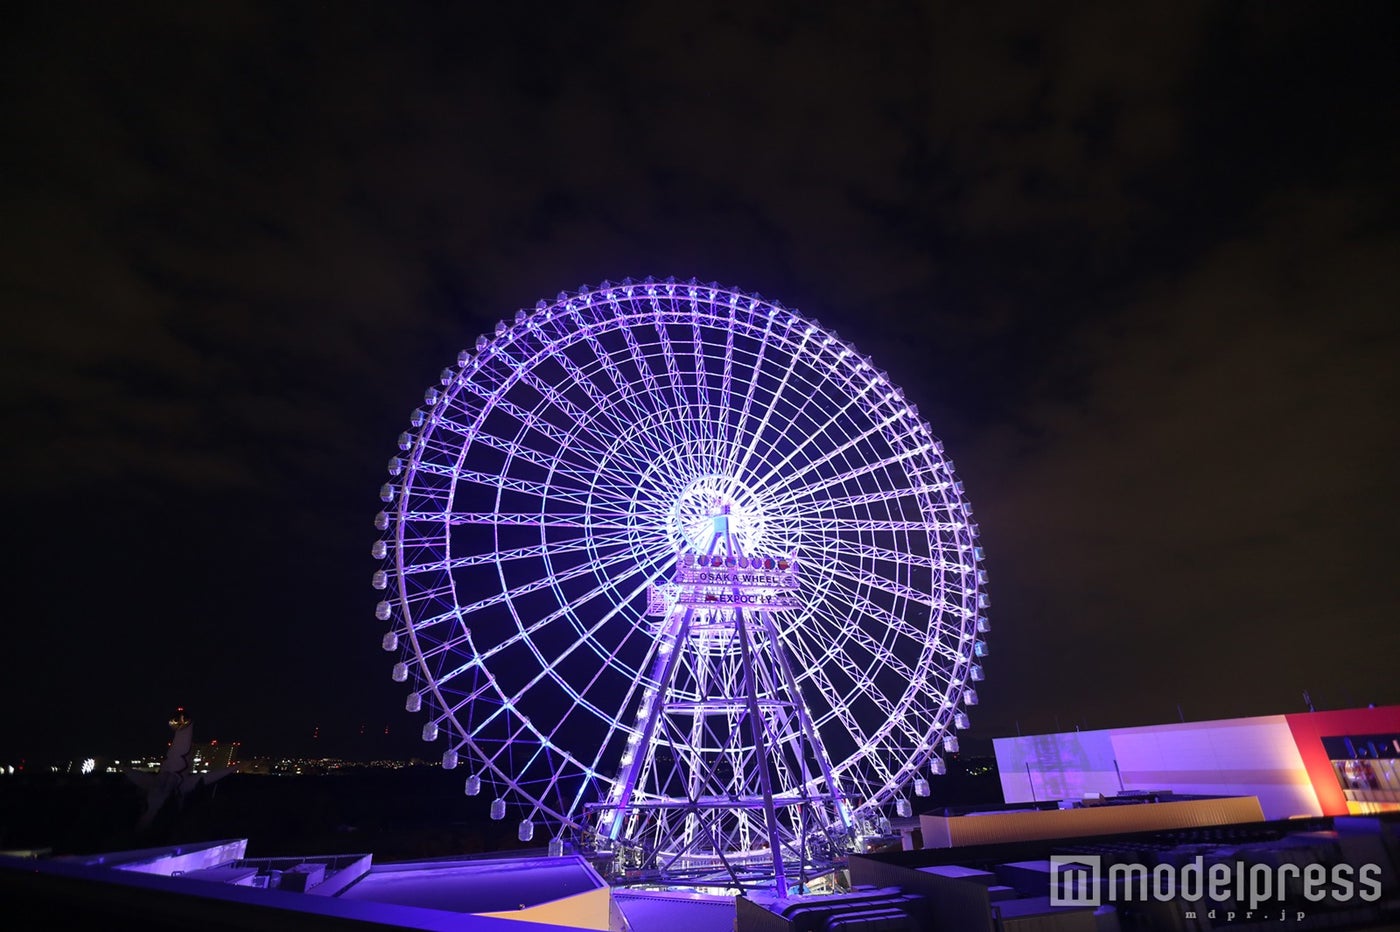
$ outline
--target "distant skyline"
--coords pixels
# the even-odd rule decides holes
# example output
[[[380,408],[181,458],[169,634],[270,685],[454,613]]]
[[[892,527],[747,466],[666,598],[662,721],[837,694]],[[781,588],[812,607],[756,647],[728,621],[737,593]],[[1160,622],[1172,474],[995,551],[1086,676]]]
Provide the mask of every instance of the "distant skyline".
[[[8,538],[4,566],[10,661],[0,679],[0,750],[40,757],[156,747],[171,707],[187,705],[199,732],[270,755],[302,753],[314,740],[342,755],[364,723],[404,754],[428,754],[380,644],[370,550],[384,466],[425,387],[496,321],[559,291],[647,274],[728,283],[801,309],[876,359],[943,440],[978,511],[990,578],[992,633],[970,738],[1235,716],[1324,708],[1400,702],[1397,548],[1400,382],[1400,193],[1399,10],[1391,5],[1092,4],[1063,11],[1028,2],[987,10],[902,1],[886,5],[565,9],[373,7],[330,12],[236,4],[24,9],[7,20],[4,48],[5,169],[0,176],[10,237],[0,267]]]

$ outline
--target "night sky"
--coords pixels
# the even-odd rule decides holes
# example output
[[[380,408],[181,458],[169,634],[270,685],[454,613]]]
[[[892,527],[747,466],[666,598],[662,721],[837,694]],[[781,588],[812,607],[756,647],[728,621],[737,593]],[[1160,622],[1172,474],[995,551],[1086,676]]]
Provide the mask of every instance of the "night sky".
[[[1302,710],[1305,689],[1319,708],[1400,702],[1397,517],[1400,309],[1400,12],[1391,4],[791,4],[603,4],[563,14],[551,4],[33,4],[9,14],[0,43],[4,459],[7,522],[0,756],[159,753],[174,706],[190,709],[198,739],[242,740],[245,754],[422,752],[373,615],[370,547],[385,463],[425,387],[498,319],[563,290],[650,274],[731,284],[799,308],[876,358],[944,440],[978,509],[991,579],[993,635],[972,737],[1205,718]]]

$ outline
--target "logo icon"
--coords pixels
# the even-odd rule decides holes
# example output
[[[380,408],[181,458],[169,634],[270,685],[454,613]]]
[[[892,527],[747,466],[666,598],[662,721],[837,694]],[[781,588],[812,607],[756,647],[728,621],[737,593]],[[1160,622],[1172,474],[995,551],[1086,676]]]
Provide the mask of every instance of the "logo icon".
[[[1050,906],[1097,907],[1101,904],[1100,882],[1101,878],[1101,857],[1097,855],[1050,855]]]

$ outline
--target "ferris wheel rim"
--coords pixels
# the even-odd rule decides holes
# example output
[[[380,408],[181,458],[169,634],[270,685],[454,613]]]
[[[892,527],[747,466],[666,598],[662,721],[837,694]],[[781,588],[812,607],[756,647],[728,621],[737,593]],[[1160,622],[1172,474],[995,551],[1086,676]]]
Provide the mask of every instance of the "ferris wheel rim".
[[[568,348],[610,332],[609,326],[615,329],[631,326],[655,326],[663,315],[653,307],[654,314],[635,310],[637,304],[630,304],[633,313],[619,314],[606,321],[600,320],[587,325],[583,322],[579,307],[572,303],[575,298],[588,295],[586,291],[574,296],[563,295],[553,304],[537,310],[537,314],[566,307],[565,315],[571,315],[577,326],[573,333],[573,340],[562,348],[543,342],[534,356],[514,357],[509,351],[501,354],[513,359],[514,364],[504,379],[490,389],[490,398],[500,402],[533,371],[530,366],[538,366],[542,360],[551,359]],[[910,686],[891,709],[904,714],[886,716],[878,728],[868,735],[859,729],[858,721],[852,708],[857,687],[853,687],[824,713],[820,721],[826,724],[837,722],[857,739],[858,749],[835,765],[836,772],[844,775],[857,769],[864,761],[861,748],[901,727],[919,699],[931,689],[927,676],[916,675],[929,664],[931,655],[936,652],[933,646],[933,639],[928,640],[911,670],[915,675],[907,680]],[[464,726],[458,721],[458,713],[462,712],[464,705],[460,700],[443,692],[431,673],[424,676],[427,689],[435,698],[440,722],[450,720],[458,728],[456,749],[467,748],[480,767],[490,772],[504,785],[533,805],[537,813],[543,813],[564,824],[577,824],[577,817],[573,808],[551,805],[531,791],[531,787],[520,782],[510,773],[510,766],[501,764],[501,751],[481,746],[477,741],[470,725]],[[418,606],[404,584],[414,565],[403,563],[403,556],[409,549],[410,541],[405,540],[405,522],[404,511],[400,509],[395,527],[396,543],[395,551],[399,602],[402,609],[404,628],[412,645],[412,653],[422,671],[429,671],[429,659],[417,637],[418,629],[415,625],[414,611]],[[503,603],[514,619],[519,640],[515,642],[524,646],[545,670],[547,677],[551,679],[577,704],[587,707],[592,705],[577,688],[553,666],[548,654],[532,638],[528,632],[529,625],[520,615],[513,600],[508,596],[512,589],[506,578],[506,571],[498,562],[498,578],[503,591],[507,595]],[[797,342],[795,350],[788,354],[793,358],[787,370],[787,376],[791,376],[798,363],[798,355],[814,333],[820,333],[816,340],[824,340],[823,349],[830,346],[832,340],[836,339],[834,334],[803,320],[800,316],[781,307],[732,290],[719,289],[710,291],[708,307],[714,308],[717,294],[733,299],[728,304],[732,310],[740,300],[749,301],[751,310],[755,305],[767,311],[768,322],[777,319],[796,320],[807,325]],[[550,538],[551,520],[545,509],[547,495],[540,498],[540,513],[538,517],[539,556],[550,571],[549,586],[565,611],[559,616],[577,628],[583,624],[577,613],[569,610],[570,599],[562,584],[588,575],[587,571],[577,572],[575,576],[560,581],[557,576],[575,572],[577,567],[564,570],[562,574],[556,574],[552,567]],[[552,731],[541,730],[527,720],[526,726],[542,746],[548,748],[601,786],[609,780],[599,772],[599,760],[586,761],[587,755],[574,755],[565,748],[557,746]],[[818,649],[802,644],[798,629],[803,626],[795,621],[791,628],[792,643],[801,653],[802,659],[813,658],[822,661],[804,669],[801,680],[815,684],[824,662],[832,660],[841,647],[837,639],[831,639],[821,654],[814,653]],[[802,622],[813,622],[840,629],[842,619],[838,618],[834,607],[823,615],[823,610],[831,601],[823,597],[813,601],[809,609],[801,613]],[[608,594],[619,595],[629,586],[619,584],[638,576],[636,569],[615,580],[601,577],[593,566],[594,576],[600,583],[590,592],[585,603]],[[912,730],[922,733],[905,736],[911,739],[925,738],[945,728],[952,714],[944,715],[942,708],[931,712],[921,707],[919,711],[928,719],[927,728],[922,724]],[[887,778],[865,804],[878,805],[889,800],[892,786],[909,768],[905,766],[885,767]],[[859,599],[861,594],[860,586],[867,583],[869,579],[851,580],[841,583],[828,576],[824,581],[823,593],[836,592],[849,599]],[[518,316],[514,329],[507,324],[503,332],[499,326],[495,341],[487,339],[485,346],[479,344],[478,351],[490,353],[504,340],[503,345],[513,345],[523,322]],[[630,727],[623,722],[627,705],[633,695],[629,692],[622,706],[613,714],[602,708],[590,709],[599,719],[610,723],[617,730],[625,734]],[[591,534],[606,522],[580,521],[584,526],[580,529],[584,536],[583,546],[597,557],[599,544]],[[502,710],[509,710],[514,699],[487,670],[488,684],[495,693],[495,700]],[[581,636],[578,643],[586,643],[590,650],[606,663],[623,663],[615,657],[617,652],[608,652],[605,647],[588,636]],[[499,519],[512,514],[503,510],[503,502],[508,490],[503,480],[497,486],[492,514]],[[672,408],[662,409],[658,407],[653,410],[658,423],[664,423],[674,430],[674,422],[681,418],[681,412]],[[488,436],[483,430],[469,433],[469,439],[458,450],[457,468],[462,470],[472,441]],[[453,519],[452,509],[457,490],[455,477],[444,505],[442,522],[446,528]],[[424,444],[414,449],[405,486],[412,481],[418,468],[423,466]],[[649,653],[643,655],[634,668],[625,666],[619,668],[622,673],[632,673],[640,680],[644,679],[643,669],[647,664]],[[595,418],[616,418],[625,412],[601,407],[589,413]],[[869,362],[851,349],[847,356],[852,367],[863,366],[862,372],[869,369]],[[640,574],[650,581],[661,579],[666,568],[650,572],[661,564],[653,563]],[[579,421],[573,429],[557,436],[576,438],[591,421]],[[755,373],[762,363],[771,344],[763,342],[753,365]],[[909,409],[900,395],[897,400],[887,396],[882,402],[895,410],[902,404],[906,413]],[[477,651],[470,631],[455,645]],[[626,544],[625,538],[604,538],[604,547],[619,548]],[[453,594],[452,600],[464,627],[469,612],[463,614],[460,609],[463,602]],[[532,426],[522,419],[519,424],[515,440],[519,441]],[[939,701],[945,702],[955,674],[949,674],[944,677],[946,685]],[[508,466],[521,450],[510,444],[505,457]],[[827,545],[814,533],[807,537],[813,542],[809,545],[819,550]],[[679,321],[678,326],[684,326],[686,312],[671,314],[666,322]],[[890,531],[909,531],[910,528],[895,528],[899,521],[892,517],[887,519]],[[502,545],[501,523],[497,522],[494,538],[499,549]],[[445,534],[446,561],[451,562],[450,548],[452,537]],[[640,408],[634,394],[626,403],[634,412]],[[629,558],[627,552],[609,560],[625,563]],[[793,454],[768,471],[775,472],[785,463],[793,460]],[[959,654],[959,660],[965,668],[971,661],[971,657]],[[876,643],[865,648],[873,652],[883,649],[883,645]],[[778,341],[778,351],[788,351],[789,345]],[[915,427],[927,434],[927,425],[918,422]],[[702,438],[682,438],[682,442],[700,442]],[[740,466],[746,465],[752,453],[751,447]],[[538,405],[546,405],[546,396],[541,394]],[[707,325],[712,326],[722,322],[717,319],[707,321]],[[549,480],[554,478],[554,464],[550,465]],[[566,445],[560,447],[560,454],[570,452]],[[698,319],[701,313],[697,310],[692,313],[692,319]],[[731,327],[736,323],[732,313],[728,322]],[[628,389],[618,384],[617,390],[622,393]],[[629,508],[635,508],[638,503],[634,500],[629,503]],[[791,505],[793,500],[791,496],[782,504]],[[600,469],[594,475],[595,480],[604,471]],[[630,556],[635,560],[642,559],[633,552]],[[477,700],[488,693],[477,692]],[[600,363],[600,370],[607,368],[607,363]],[[747,401],[751,402],[753,397],[751,388]],[[888,385],[887,378],[880,374],[884,384]],[[592,498],[586,498],[587,503],[591,508]],[[844,387],[851,383],[843,381],[839,384]],[[459,373],[466,371],[466,367],[459,367]],[[932,562],[935,558],[931,552],[928,558]],[[587,307],[592,310],[595,306],[588,302]],[[959,609],[966,613],[966,604]],[[453,386],[443,385],[453,389],[458,383],[454,382]],[[566,490],[572,495],[578,490]],[[433,651],[436,647],[429,645],[428,650]],[[484,670],[486,666],[483,660],[480,664]],[[916,409],[912,418],[918,418]],[[635,598],[635,590],[629,595]],[[934,698],[930,692],[926,698]],[[557,399],[553,404],[562,404]],[[840,550],[833,552],[841,556]],[[814,351],[819,355],[823,350]],[[547,790],[554,787],[552,782]]]

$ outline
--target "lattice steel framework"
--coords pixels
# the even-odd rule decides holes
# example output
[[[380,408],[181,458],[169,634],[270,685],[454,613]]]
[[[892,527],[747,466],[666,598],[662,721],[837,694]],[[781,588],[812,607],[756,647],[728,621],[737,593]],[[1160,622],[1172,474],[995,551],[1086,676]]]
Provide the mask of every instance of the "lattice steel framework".
[[[427,391],[390,463],[373,555],[384,563],[374,576],[385,650],[401,653],[392,678],[410,685],[405,707],[424,714],[423,739],[444,744],[443,766],[467,766],[466,790],[493,792],[492,816],[518,815],[524,840],[542,823],[557,847],[566,835],[616,852],[621,862],[678,877],[768,883],[820,866],[887,825],[886,810],[909,814],[908,792],[927,793],[927,774],[943,772],[938,750],[954,750],[982,675],[987,598],[976,524],[951,460],[899,388],[851,345],[782,304],[718,285],[647,280],[568,292],[499,324]],[[715,557],[742,563],[782,560],[796,564],[784,586],[749,588],[731,576],[707,586],[693,581],[694,561]],[[746,591],[780,593],[784,605],[748,606]]]

